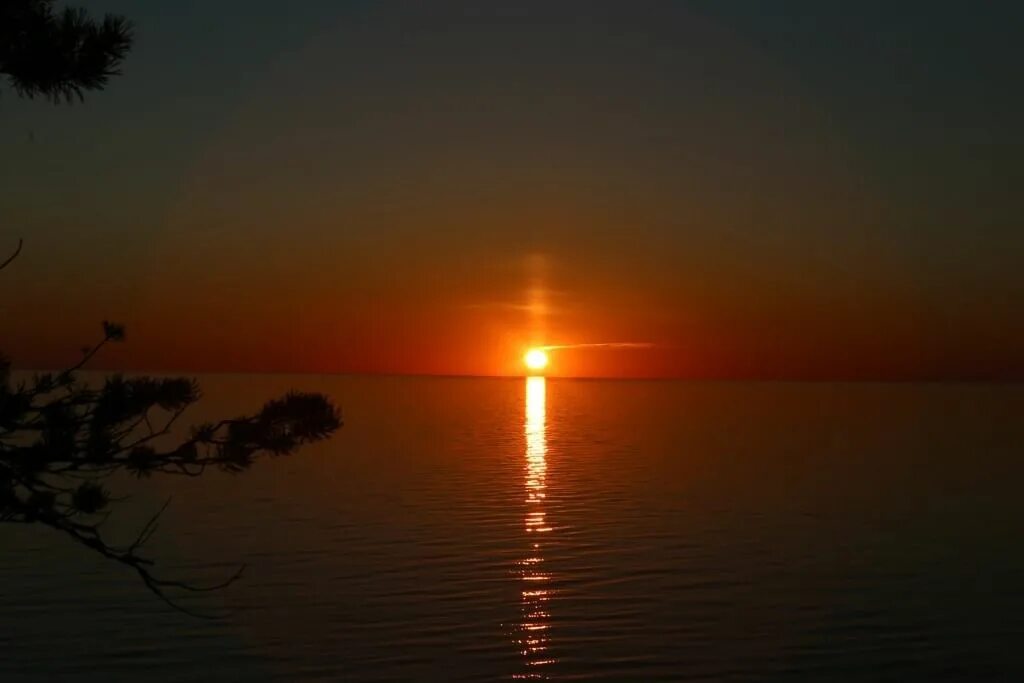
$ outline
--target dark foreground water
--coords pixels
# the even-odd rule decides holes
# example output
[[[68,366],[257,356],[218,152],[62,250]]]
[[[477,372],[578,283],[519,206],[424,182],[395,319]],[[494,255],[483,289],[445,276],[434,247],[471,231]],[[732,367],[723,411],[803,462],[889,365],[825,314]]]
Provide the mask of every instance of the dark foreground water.
[[[288,458],[265,461],[245,475],[118,482],[119,491],[133,494],[110,528],[124,538],[169,496],[174,498],[151,548],[163,573],[176,578],[224,578],[239,562],[248,565],[243,580],[220,593],[181,597],[188,607],[223,615],[205,622],[171,611],[145,591],[135,576],[42,529],[0,527],[0,681],[270,680],[447,681],[525,678],[640,681],[789,681],[1024,680],[1024,388],[971,385],[694,384],[665,382],[210,376],[201,379],[207,396],[192,419],[237,414],[290,387],[327,391],[343,406],[347,426],[329,443]]]

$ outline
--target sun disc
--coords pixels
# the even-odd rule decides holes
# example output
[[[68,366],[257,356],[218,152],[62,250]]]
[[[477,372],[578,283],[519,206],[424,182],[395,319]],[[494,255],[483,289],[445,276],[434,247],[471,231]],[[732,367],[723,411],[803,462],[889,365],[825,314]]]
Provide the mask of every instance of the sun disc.
[[[549,359],[547,354],[543,349],[537,348],[528,350],[524,356],[524,363],[530,370],[537,371],[543,370],[548,364]]]

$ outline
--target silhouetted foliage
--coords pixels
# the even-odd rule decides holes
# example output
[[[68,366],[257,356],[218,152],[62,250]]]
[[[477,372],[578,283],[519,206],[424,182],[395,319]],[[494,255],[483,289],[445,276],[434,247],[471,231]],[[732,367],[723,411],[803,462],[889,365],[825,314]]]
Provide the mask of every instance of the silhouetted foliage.
[[[102,89],[111,76],[119,74],[119,66],[132,45],[132,26],[124,17],[108,14],[100,21],[92,20],[83,8],[66,8],[61,12],[54,12],[53,0],[0,0],[0,73],[5,74],[10,84],[18,94],[30,98],[39,95],[56,102],[83,98],[84,92]]]
[[[337,410],[323,394],[292,392],[266,403],[257,413],[194,426],[186,438],[168,443],[173,427],[185,410],[200,398],[199,386],[192,379],[108,376],[96,387],[79,379],[79,370],[107,343],[124,340],[124,327],[104,321],[104,338],[95,346],[86,350],[80,363],[62,372],[40,374],[13,384],[8,360],[0,358],[0,522],[38,524],[63,532],[76,541],[110,559],[133,568],[151,590],[177,608],[167,597],[163,589],[211,590],[222,587],[240,577],[240,571],[218,585],[201,587],[159,578],[152,573],[153,561],[140,552],[156,529],[161,510],[144,525],[133,542],[123,548],[109,544],[100,531],[114,500],[103,482],[111,475],[122,470],[143,478],[158,473],[197,477],[211,467],[230,473],[244,472],[261,455],[279,456],[292,454],[299,446],[325,439],[342,425]]]
[[[183,609],[168,598],[164,589],[214,590],[239,578],[241,570],[217,585],[200,587],[188,583],[158,578],[153,572],[154,561],[140,553],[155,531],[163,508],[146,523],[127,547],[108,544],[100,530],[115,501],[104,482],[116,472],[129,472],[141,477],[159,473],[198,477],[210,467],[233,473],[243,472],[261,455],[289,455],[302,445],[325,439],[342,425],[336,407],[322,394],[293,392],[265,404],[257,413],[195,426],[188,437],[169,444],[175,423],[200,396],[199,386],[192,379],[108,376],[96,387],[80,380],[79,371],[105,344],[124,340],[124,326],[104,321],[102,341],[84,349],[80,363],[63,371],[36,375],[14,384],[9,360],[0,355],[0,522],[44,525],[61,532],[107,558],[133,568],[152,591],[177,609]],[[55,103],[83,98],[84,92],[103,88],[132,46],[131,26],[124,17],[108,15],[98,22],[89,18],[84,9],[70,8],[56,14],[52,0],[0,0],[0,74],[6,75],[16,94],[31,98],[39,94]],[[20,238],[14,251],[0,260],[0,271],[11,264],[23,249]]]

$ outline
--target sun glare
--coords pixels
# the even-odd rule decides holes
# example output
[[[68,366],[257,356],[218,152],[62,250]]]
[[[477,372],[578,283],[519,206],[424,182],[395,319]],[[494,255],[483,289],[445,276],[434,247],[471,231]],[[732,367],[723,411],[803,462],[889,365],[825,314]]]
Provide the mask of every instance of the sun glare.
[[[538,372],[543,370],[547,366],[549,361],[548,355],[543,349],[537,348],[528,350],[524,356],[524,363],[531,371]]]

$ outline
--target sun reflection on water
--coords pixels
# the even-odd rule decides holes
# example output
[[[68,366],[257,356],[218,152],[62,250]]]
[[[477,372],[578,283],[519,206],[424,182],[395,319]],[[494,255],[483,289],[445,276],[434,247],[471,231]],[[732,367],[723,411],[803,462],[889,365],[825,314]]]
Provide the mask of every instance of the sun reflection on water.
[[[546,608],[553,592],[547,587],[552,579],[551,574],[545,571],[543,549],[544,535],[553,531],[547,521],[545,507],[547,465],[546,420],[546,386],[544,376],[526,377],[525,436],[526,445],[525,486],[526,503],[525,528],[529,542],[529,551],[526,557],[518,562],[518,573],[521,580],[521,618],[517,626],[515,640],[527,668],[525,673],[513,677],[521,679],[537,679],[546,678],[541,668],[554,662],[549,652],[550,614]]]

